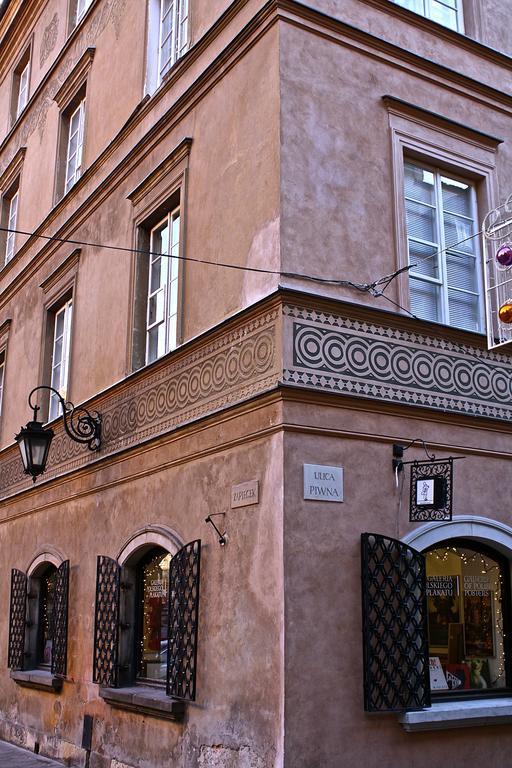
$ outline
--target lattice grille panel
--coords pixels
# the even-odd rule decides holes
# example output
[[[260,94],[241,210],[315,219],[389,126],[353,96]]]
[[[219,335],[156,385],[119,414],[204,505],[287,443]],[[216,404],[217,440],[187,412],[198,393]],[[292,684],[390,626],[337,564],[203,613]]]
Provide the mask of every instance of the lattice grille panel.
[[[398,541],[375,534],[362,534],[364,679],[365,709],[369,711],[396,711],[422,708],[430,705],[425,561],[423,555]]]
[[[66,675],[67,661],[67,643],[68,609],[69,569],[69,560],[66,560],[58,567],[56,575],[54,601],[53,609],[54,631],[52,654],[51,671],[53,675],[63,677]]]
[[[10,612],[9,635],[8,658],[8,666],[13,670],[22,670],[24,666],[26,619],[27,579],[26,574],[16,569],[12,569],[11,576]]]
[[[201,542],[197,540],[186,545],[172,558],[170,572],[169,595],[169,645],[167,679],[167,694],[183,700],[195,700],[196,686],[196,667],[199,597],[200,561]]]
[[[104,686],[116,686],[118,679],[118,668],[117,664],[119,624],[120,568],[117,561],[105,556],[98,556],[97,565],[96,600],[94,646],[93,675],[93,681]]]

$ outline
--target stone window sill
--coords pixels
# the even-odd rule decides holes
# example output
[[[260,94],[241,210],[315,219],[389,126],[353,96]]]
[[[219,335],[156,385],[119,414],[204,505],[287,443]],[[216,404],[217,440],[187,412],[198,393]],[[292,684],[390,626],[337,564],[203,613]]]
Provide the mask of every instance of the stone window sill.
[[[10,676],[18,685],[25,687],[57,693],[61,691],[63,682],[62,678],[53,676],[49,670],[35,669],[34,670],[18,671],[11,671]]]
[[[166,695],[165,690],[142,685],[133,687],[114,688],[100,687],[99,695],[112,706],[120,709],[132,711],[169,720],[182,720],[185,709],[185,703],[174,699]]]
[[[405,712],[399,716],[399,721],[406,732],[411,732],[480,726],[508,724],[512,723],[512,698],[483,699],[466,701],[443,702],[435,703],[428,709],[414,712]]]

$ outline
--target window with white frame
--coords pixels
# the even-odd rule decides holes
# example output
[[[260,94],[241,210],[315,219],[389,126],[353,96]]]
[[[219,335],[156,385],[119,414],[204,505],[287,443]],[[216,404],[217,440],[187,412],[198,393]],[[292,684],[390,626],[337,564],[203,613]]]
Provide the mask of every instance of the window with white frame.
[[[11,117],[13,124],[24,110],[28,102],[29,96],[30,64],[30,46],[26,50],[16,66],[13,73],[13,78],[11,102]]]
[[[76,5],[74,16],[74,26],[78,25],[81,20],[85,14],[92,2],[92,0],[77,0]]]
[[[441,170],[406,160],[404,164],[404,189],[409,261],[410,308],[413,314],[421,318],[479,332],[483,330],[483,317],[482,294],[477,232],[476,192],[473,185]]]
[[[160,84],[167,73],[174,64],[186,51],[188,47],[188,16],[189,12],[188,0],[149,0],[148,32],[147,75],[147,92],[152,93]]]
[[[4,382],[5,372],[5,351],[1,351],[0,354],[0,415],[2,411],[3,397]]]
[[[153,228],[150,235],[150,256],[148,288],[146,332],[146,363],[150,363],[170,351],[176,348],[178,341],[178,308],[180,229],[180,210],[178,206]]]
[[[11,197],[6,199],[5,204],[7,213],[6,218],[7,228],[5,248],[5,261],[6,265],[12,258],[15,252],[15,247],[16,227],[18,210],[19,192],[17,188],[16,191],[12,193]]]
[[[85,110],[85,97],[78,104],[70,114],[66,122],[67,132],[67,142],[65,168],[65,174],[64,193],[67,193],[80,177],[82,170],[82,159],[84,132]]]
[[[72,299],[70,298],[54,312],[52,347],[50,373],[50,386],[58,391],[62,398],[66,401],[67,393],[70,354],[72,307]],[[48,421],[52,421],[60,415],[60,406],[58,398],[52,393],[50,397]]]
[[[397,4],[456,31],[463,32],[464,28],[462,12],[462,0],[392,0]]]

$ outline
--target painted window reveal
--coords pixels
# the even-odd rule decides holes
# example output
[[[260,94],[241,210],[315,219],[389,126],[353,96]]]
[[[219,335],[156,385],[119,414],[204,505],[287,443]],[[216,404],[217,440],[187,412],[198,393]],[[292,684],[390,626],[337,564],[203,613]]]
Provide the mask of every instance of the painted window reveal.
[[[476,196],[474,187],[466,182],[452,177],[439,170],[406,161],[404,165],[404,186],[409,258],[410,305],[412,313],[421,318],[479,332],[483,330],[483,306],[476,219]]]
[[[430,678],[432,692],[492,691],[506,687],[507,667],[505,635],[507,619],[504,607],[505,576],[501,563],[487,550],[474,549],[462,542],[449,541],[425,553],[426,565],[426,587],[428,611]]]
[[[64,192],[67,193],[80,177],[82,170],[82,160],[85,114],[85,99],[82,99],[76,108],[69,117],[68,136],[66,153],[65,176],[65,181]]]
[[[464,28],[462,12],[462,0],[392,0],[397,4],[426,17],[442,25],[457,31],[463,32]]]
[[[72,307],[72,299],[69,299],[61,308],[56,311],[54,321],[53,344],[52,351],[50,384],[65,400],[67,395],[71,333]],[[58,398],[52,393],[50,397],[49,416],[49,422],[60,415],[60,406]]]
[[[176,207],[155,227],[151,230],[150,243],[150,267],[149,271],[146,334],[146,363],[150,363],[176,347],[178,342],[178,304],[180,233],[180,208]]]

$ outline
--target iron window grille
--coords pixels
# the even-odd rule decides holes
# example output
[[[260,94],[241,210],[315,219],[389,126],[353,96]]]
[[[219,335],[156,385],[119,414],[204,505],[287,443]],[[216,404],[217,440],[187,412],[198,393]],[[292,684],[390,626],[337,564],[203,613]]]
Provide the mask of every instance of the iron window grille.
[[[28,578],[26,574],[14,568],[11,573],[11,587],[9,633],[8,666],[13,670],[27,670],[37,668],[44,660],[41,656],[39,647],[42,628],[39,624],[41,615],[40,607],[40,577]],[[52,628],[51,648],[49,661],[51,674],[57,677],[65,677],[67,669],[68,601],[69,585],[69,561],[65,560],[55,571],[55,577],[52,608],[48,617]]]

